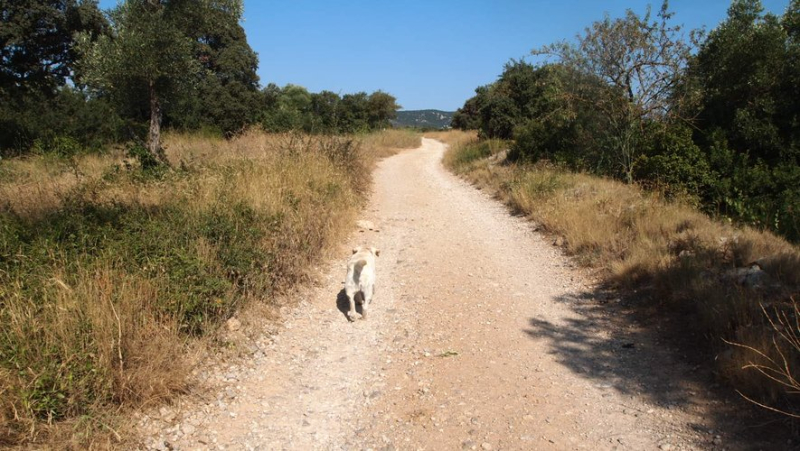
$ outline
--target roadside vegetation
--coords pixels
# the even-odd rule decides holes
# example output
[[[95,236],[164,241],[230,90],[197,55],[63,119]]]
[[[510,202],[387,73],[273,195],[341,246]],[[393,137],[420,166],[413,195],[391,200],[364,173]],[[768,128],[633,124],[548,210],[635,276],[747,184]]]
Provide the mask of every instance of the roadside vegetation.
[[[796,303],[800,298],[800,221],[800,142],[797,135],[800,13],[800,2],[792,0],[782,17],[764,13],[759,0],[733,0],[724,21],[707,34],[674,26],[666,1],[655,15],[633,13],[594,22],[573,42],[564,41],[533,50],[537,64],[511,60],[496,82],[481,87],[454,115],[453,127],[477,131],[478,139],[455,138],[444,164],[497,195],[516,211],[527,216],[585,266],[597,268],[606,286],[635,295],[636,302],[681,316],[683,324],[709,338],[699,345],[722,379],[753,402],[791,416],[800,416],[800,327]]]
[[[561,42],[532,51],[537,64],[511,60],[496,82],[476,88],[476,95],[454,114],[453,128],[478,130],[483,138],[513,140],[509,159],[528,162],[547,161],[577,171],[583,171],[645,186],[669,196],[687,199],[706,213],[775,232],[796,243],[800,240],[800,136],[797,132],[800,121],[800,1],[792,0],[782,17],[764,13],[759,0],[733,0],[725,20],[708,33],[690,32],[675,24],[665,2],[657,13],[640,16],[630,10],[625,17],[602,19],[588,26],[575,42]]]
[[[116,412],[167,402],[187,387],[187,375],[191,367],[191,350],[214,343],[203,338],[214,335],[219,325],[248,303],[270,303],[279,293],[306,278],[305,269],[351,231],[355,213],[370,185],[371,165],[381,156],[420,144],[418,136],[394,131],[361,137],[329,137],[249,131],[231,140],[182,134],[167,134],[166,155],[175,170],[158,165],[148,169],[118,149],[101,155],[62,156],[48,153],[2,160],[0,182],[0,329],[0,441],[1,445],[56,443],[61,447],[112,444],[125,434]]]

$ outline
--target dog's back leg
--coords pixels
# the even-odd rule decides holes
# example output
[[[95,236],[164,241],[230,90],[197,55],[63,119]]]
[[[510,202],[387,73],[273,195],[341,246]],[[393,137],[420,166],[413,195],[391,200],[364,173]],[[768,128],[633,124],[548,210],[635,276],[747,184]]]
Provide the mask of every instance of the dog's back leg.
[[[366,319],[367,315],[368,306],[372,301],[374,286],[370,286],[364,288],[362,292],[363,293],[362,316],[363,319]]]
[[[355,321],[356,318],[355,299],[357,292],[348,287],[345,289],[349,302],[349,311],[347,312],[347,316],[350,321]]]

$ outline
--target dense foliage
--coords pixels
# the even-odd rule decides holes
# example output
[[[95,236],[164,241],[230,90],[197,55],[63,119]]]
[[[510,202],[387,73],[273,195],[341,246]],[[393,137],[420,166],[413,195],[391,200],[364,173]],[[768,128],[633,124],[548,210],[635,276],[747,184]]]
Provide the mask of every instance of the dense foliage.
[[[125,0],[104,14],[93,0],[41,0],[1,1],[2,13],[0,68],[0,155],[5,156],[44,150],[59,153],[96,150],[111,142],[135,140],[145,144],[154,157],[163,159],[160,136],[161,126],[188,131],[199,130],[229,138],[256,124],[270,131],[302,130],[313,133],[352,133],[387,128],[399,108],[394,97],[381,91],[340,95],[329,91],[311,93],[297,85],[259,87],[258,56],[249,45],[241,24],[242,4],[241,0],[212,0],[201,2],[182,0]]]
[[[310,133],[356,133],[390,127],[390,119],[394,119],[399,106],[393,96],[379,90],[368,95],[364,92],[340,96],[330,91],[323,91],[319,93],[310,93],[305,87],[289,84],[282,88],[270,83],[264,90],[265,107],[260,116],[260,122],[265,130],[277,132],[292,130],[300,130]]]
[[[82,32],[91,40],[107,31],[108,23],[97,7],[96,2],[71,0],[33,0],[29,1],[1,0],[0,5],[1,22],[0,27],[0,151],[6,154],[14,150],[26,150],[35,140],[52,140],[55,135],[81,140],[87,145],[94,145],[99,135],[115,137],[117,123],[107,116],[107,105],[100,99],[89,100],[66,84],[73,75],[78,55],[74,47],[74,34]]]
[[[533,54],[554,56],[556,60],[534,65],[512,60],[495,83],[480,87],[455,115],[452,126],[464,129],[477,128],[482,137],[515,140],[508,157],[527,161],[546,159],[576,169],[641,183],[668,194],[691,198],[708,212],[776,231],[795,241],[800,240],[800,223],[797,212],[800,197],[800,1],[793,0],[781,18],[764,12],[759,0],[734,0],[724,22],[703,38],[692,32],[690,45],[679,27],[670,24],[671,15],[665,2],[654,20],[649,11],[641,18],[630,10],[623,19],[606,18],[589,26],[575,44],[563,42],[535,50]]]

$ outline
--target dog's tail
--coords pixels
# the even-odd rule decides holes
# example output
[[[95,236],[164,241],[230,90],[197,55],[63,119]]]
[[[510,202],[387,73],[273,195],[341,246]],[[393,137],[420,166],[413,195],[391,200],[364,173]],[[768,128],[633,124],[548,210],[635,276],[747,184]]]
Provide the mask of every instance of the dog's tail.
[[[367,262],[365,259],[361,259],[354,264],[353,269],[353,280],[357,285],[361,285],[361,274],[365,266],[367,266]]]

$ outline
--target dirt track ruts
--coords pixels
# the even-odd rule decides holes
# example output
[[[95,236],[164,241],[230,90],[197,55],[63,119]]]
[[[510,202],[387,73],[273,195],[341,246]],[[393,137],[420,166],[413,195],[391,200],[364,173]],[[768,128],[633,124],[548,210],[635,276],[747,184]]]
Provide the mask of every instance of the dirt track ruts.
[[[379,231],[357,231],[342,248],[340,257],[323,267],[318,285],[301,290],[298,305],[287,312],[279,331],[253,340],[250,357],[227,367],[209,369],[205,375],[211,392],[142,421],[147,447],[187,449],[594,449],[777,449],[776,443],[756,443],[739,433],[745,425],[731,415],[737,405],[718,398],[692,374],[696,371],[654,334],[620,320],[621,307],[576,270],[562,252],[532,230],[530,222],[510,216],[504,207],[446,171],[440,164],[445,145],[425,138],[421,147],[381,161],[376,171],[372,197],[361,219],[371,220]],[[379,247],[377,290],[369,319],[348,323],[342,289],[348,250],[359,243]]]

